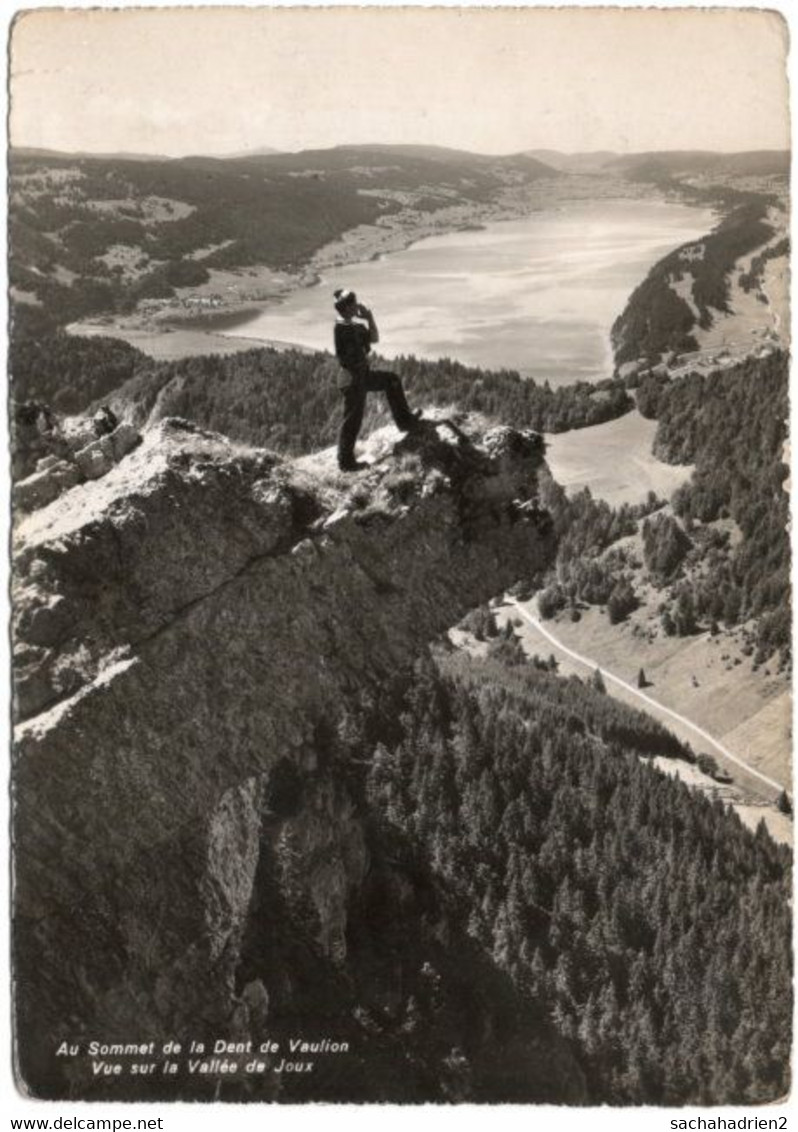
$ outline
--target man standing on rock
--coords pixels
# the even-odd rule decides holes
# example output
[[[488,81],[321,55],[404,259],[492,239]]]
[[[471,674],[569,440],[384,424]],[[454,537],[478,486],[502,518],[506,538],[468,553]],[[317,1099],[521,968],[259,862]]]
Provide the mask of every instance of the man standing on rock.
[[[341,470],[347,472],[361,470],[369,465],[355,460],[354,448],[362,424],[367,392],[385,392],[397,428],[406,433],[417,426],[421,411],[411,412],[407,402],[401,380],[397,375],[386,371],[370,370],[367,356],[373,343],[379,342],[379,332],[372,312],[357,301],[356,294],[351,290],[337,289],[334,294],[334,304],[338,315],[334,330],[335,353],[345,373],[345,380],[342,389],[344,399],[343,414],[338,446],[338,463]]]

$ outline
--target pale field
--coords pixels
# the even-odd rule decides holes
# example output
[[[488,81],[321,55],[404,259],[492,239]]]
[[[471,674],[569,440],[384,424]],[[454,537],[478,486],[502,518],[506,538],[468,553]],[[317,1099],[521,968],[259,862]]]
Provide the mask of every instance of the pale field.
[[[773,659],[754,671],[752,658],[745,656],[742,629],[713,636],[707,632],[688,637],[668,636],[662,632],[658,608],[663,595],[646,581],[643,570],[636,572],[634,586],[642,605],[624,622],[616,626],[596,607],[586,608],[577,624],[562,614],[548,626],[567,647],[590,657],[598,657],[617,675],[633,684],[641,667],[652,686],[645,690],[660,702],[699,724],[743,760],[790,789],[791,773],[791,698],[789,677],[777,671]],[[629,547],[638,560],[644,558],[640,534],[615,544]]]
[[[788,261],[786,255],[767,261],[763,278],[763,290],[769,301],[764,304],[758,299],[756,290],[745,292],[739,284],[740,276],[750,270],[752,261],[766,248],[771,248],[786,235],[784,214],[770,208],[768,219],[776,228],[775,234],[764,247],[738,260],[730,277],[731,291],[729,304],[733,313],[716,315],[712,327],[696,334],[700,348],[707,350],[727,349],[731,352],[738,352],[746,347],[761,345],[763,338],[778,337],[784,345],[789,345],[788,278]]]
[[[42,302],[34,292],[25,291],[11,285],[8,290],[9,298],[16,302],[38,307],[43,306]]]
[[[742,654],[740,634],[723,632],[714,637],[707,632],[690,637],[668,637],[660,630],[657,608],[662,596],[636,583],[637,592],[650,599],[624,623],[611,625],[608,617],[596,607],[586,608],[577,624],[562,614],[545,625],[564,645],[585,656],[600,659],[600,666],[634,685],[641,667],[648,681],[647,694],[701,726],[736,755],[790,790],[791,776],[791,699],[789,678],[766,664],[754,672],[751,659]],[[695,735],[688,738],[692,746],[696,745]]]
[[[711,724],[718,721],[717,711],[706,710],[700,694],[711,684],[720,694],[714,706],[741,717],[740,699],[750,705],[757,692],[764,697],[766,689],[751,680],[750,668],[733,667],[730,673],[704,652],[705,669],[698,667],[702,656],[697,639],[687,642],[666,638],[659,661],[656,646],[643,647],[643,643],[627,635],[614,635],[606,631],[616,629],[594,609],[575,625],[559,620],[546,621],[546,629],[581,656],[596,659],[596,664],[583,664],[563,652],[508,604],[495,610],[500,625],[509,619],[527,654],[548,657],[553,654],[559,663],[558,675],[590,679],[597,667],[635,686],[639,668],[643,667],[650,683],[644,693],[694,722],[724,743],[736,755],[757,766],[749,744],[735,745],[734,736]],[[729,773],[733,784],[721,787],[687,763],[663,757],[661,767],[684,778],[689,784],[712,794],[719,793],[753,829],[762,817],[774,839],[792,842],[792,823],[775,808],[776,791],[722,756],[715,748],[700,739],[691,728],[641,701],[632,691],[607,680],[607,693],[636,709],[653,716],[696,753],[711,753],[721,768]],[[778,767],[770,766],[767,773],[790,789],[789,762],[789,740],[778,748]],[[780,689],[770,688],[772,702],[781,696],[780,713],[786,708],[789,721],[789,695],[784,678]],[[692,675],[699,671],[699,689],[692,688]],[[536,602],[525,607],[537,617]],[[575,632],[584,626],[584,637],[578,640]]]
[[[644,501],[649,491],[653,491],[661,498],[669,498],[677,488],[688,480],[692,472],[692,465],[677,466],[665,464],[654,457],[651,450],[657,425],[641,416],[636,409],[622,417],[602,424],[565,433],[546,435],[547,461],[554,477],[570,494],[587,486],[595,498],[602,499],[616,507],[623,503],[638,503]]]
[[[56,264],[53,269],[53,276],[57,282],[69,286],[79,277],[78,273],[74,272],[62,265]]]
[[[711,798],[720,798],[733,809],[748,828],[755,831],[760,821],[764,820],[767,828],[774,840],[781,843],[791,845],[793,840],[793,823],[789,817],[781,813],[770,803],[750,796],[746,790],[735,784],[720,784],[701,772],[698,767],[680,760],[662,756],[644,758],[640,760],[669,776],[678,778],[691,788],[699,790]],[[470,633],[454,627],[447,633],[454,646],[480,658],[488,653],[489,643],[477,641]],[[564,676],[574,674],[584,678],[585,670],[559,653],[560,674]],[[515,630],[524,638],[524,629],[533,629],[525,622]],[[544,645],[549,645],[549,653],[541,649],[541,654],[546,656],[552,651],[549,641],[542,640]],[[611,694],[619,695],[618,688],[611,688]],[[628,702],[634,707],[633,698],[628,696]]]
[[[705,331],[699,330],[696,336],[701,350],[722,352],[727,351],[735,357],[763,346],[768,331],[777,336],[777,322],[787,325],[773,304],[765,304],[758,300],[754,291],[745,292],[738,284],[738,271],[733,277],[730,305],[732,309],[731,314],[719,313],[715,315],[712,327]],[[771,264],[785,264],[786,256],[768,262]]]
[[[545,622],[546,629],[567,647],[596,662],[586,666],[566,656],[558,657],[564,674],[588,675],[598,667],[635,686],[641,666],[649,683],[645,694],[702,727],[739,757],[790,789],[790,698],[788,677],[751,671],[750,658],[743,658],[737,666],[732,661],[741,656],[739,645],[725,635],[712,640],[707,633],[691,638],[657,636],[651,642],[644,636],[634,636],[629,623],[613,626],[596,607],[583,612],[581,621],[574,624],[562,616]],[[536,653],[545,657],[554,650],[550,641],[525,621],[516,630]],[[642,710],[650,710],[635,697],[613,686],[611,692]],[[702,741],[689,729],[680,736],[700,753]],[[678,724],[667,717],[665,725],[678,734]],[[742,740],[734,733],[745,724],[749,725]],[[759,716],[765,706],[771,707],[770,718]],[[731,667],[719,658],[727,653],[732,659]],[[729,767],[735,778],[743,773],[739,768]],[[765,749],[759,749],[759,738],[765,739]],[[502,612],[513,617],[512,607]],[[537,617],[534,603],[529,610]]]
[[[767,699],[761,709],[737,726],[730,729],[721,736],[726,746],[735,751],[748,751],[746,760],[770,777],[783,781],[789,792],[789,774],[790,766],[792,698],[789,688],[785,688],[783,692]]]
[[[225,310],[235,309],[236,304],[272,301],[277,301],[298,287],[312,284],[316,277],[309,271],[295,273],[281,271],[262,265],[231,269],[207,268],[210,277],[207,282],[193,286],[174,289],[179,301],[202,298],[216,295],[222,298]],[[165,311],[175,304],[165,299],[162,306]],[[206,256],[218,248],[210,247],[201,250]],[[203,258],[195,252],[193,258]]]
[[[183,258],[195,260],[202,260],[208,257],[217,251],[221,250],[235,242],[231,239],[226,239],[218,243],[208,245],[204,247],[196,249],[188,254]]]

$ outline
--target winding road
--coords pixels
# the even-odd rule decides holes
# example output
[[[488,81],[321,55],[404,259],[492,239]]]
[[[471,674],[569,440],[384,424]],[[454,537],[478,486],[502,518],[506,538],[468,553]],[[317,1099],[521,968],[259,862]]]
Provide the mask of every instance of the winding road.
[[[724,757],[780,794],[783,789],[781,784],[770,778],[735,755],[705,730],[690,720],[647,695],[641,690],[612,674],[595,661],[578,653],[564,645],[543,625],[539,619],[534,617],[515,599],[508,597],[507,600],[530,625],[560,651],[576,661],[592,669],[600,669],[604,680],[620,687],[655,710],[657,715],[664,715],[676,721],[702,739]]]

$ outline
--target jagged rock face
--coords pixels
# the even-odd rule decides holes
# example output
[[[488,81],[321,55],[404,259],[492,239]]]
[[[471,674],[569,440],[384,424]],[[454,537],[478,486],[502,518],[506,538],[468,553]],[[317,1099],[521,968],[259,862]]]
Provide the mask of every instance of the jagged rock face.
[[[333,968],[347,962],[348,915],[370,867],[366,835],[351,794],[316,770],[326,754],[320,722],[338,718],[343,707],[405,671],[426,644],[472,607],[552,559],[553,539],[548,516],[536,506],[536,474],[544,459],[541,438],[465,420],[457,427],[432,423],[397,444],[392,429],[373,439],[374,468],[358,478],[340,477],[325,456],[286,463],[266,452],[245,450],[179,421],[162,421],[136,449],[95,483],[80,485],[20,522],[15,533],[14,655],[17,668],[15,768],[15,953],[20,1074],[37,1095],[68,1096],[68,1072],[52,1057],[58,1041],[186,1038],[201,1031],[218,1036],[253,1028],[247,1003],[269,997],[268,972],[255,971],[241,984],[241,942],[251,930],[251,906],[266,854],[274,883],[300,888],[315,948]],[[285,874],[286,846],[295,865],[293,878]],[[294,777],[315,787],[294,790]]]
[[[140,434],[130,423],[114,421],[94,423],[80,418],[66,422],[59,421],[44,407],[37,413],[35,403],[15,422],[13,460],[14,483],[13,490],[13,506],[17,512],[29,512],[45,506],[79,483],[100,478],[106,474],[141,442]]]

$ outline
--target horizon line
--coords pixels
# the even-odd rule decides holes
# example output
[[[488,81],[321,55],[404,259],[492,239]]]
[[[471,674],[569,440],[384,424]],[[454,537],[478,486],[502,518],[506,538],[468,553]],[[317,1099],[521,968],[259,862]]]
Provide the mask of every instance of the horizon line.
[[[536,152],[547,152],[565,157],[583,156],[587,157],[607,153],[622,157],[653,154],[702,153],[729,155],[752,153],[791,153],[791,146],[769,146],[741,149],[714,149],[706,147],[679,147],[655,149],[635,149],[625,150],[602,147],[592,150],[562,150],[547,146],[537,146],[501,153],[472,150],[458,146],[426,142],[385,142],[375,141],[361,142],[351,141],[325,146],[307,146],[297,149],[262,148],[271,151],[258,153],[258,146],[246,150],[211,152],[191,151],[177,154],[151,152],[132,149],[104,149],[100,150],[78,149],[63,150],[53,146],[21,143],[8,143],[7,152],[27,150],[66,156],[103,157],[123,157],[130,156],[155,160],[168,161],[199,157],[223,160],[240,160],[249,157],[298,156],[304,153],[325,152],[350,148],[373,148],[450,150],[475,156],[496,159],[523,156]]]

